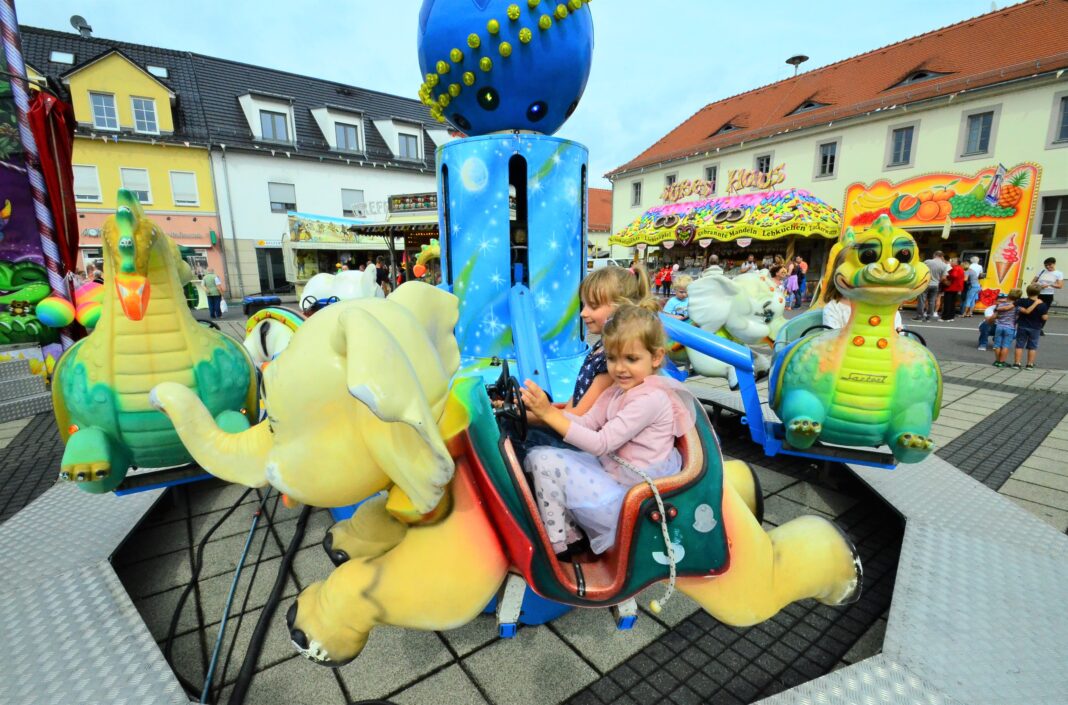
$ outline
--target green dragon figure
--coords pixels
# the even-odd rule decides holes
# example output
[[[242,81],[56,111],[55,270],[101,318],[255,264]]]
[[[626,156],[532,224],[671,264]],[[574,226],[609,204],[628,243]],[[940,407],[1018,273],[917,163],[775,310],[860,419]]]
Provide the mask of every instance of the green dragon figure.
[[[940,408],[942,382],[939,364],[925,346],[893,329],[899,303],[912,299],[927,287],[931,272],[919,258],[915,241],[907,231],[894,227],[884,214],[867,230],[855,235],[850,227],[843,236],[842,248],[833,265],[833,283],[853,307],[847,327],[804,337],[785,350],[771,385],[774,390],[772,406],[784,423],[786,443],[799,450],[811,447],[818,440],[846,446],[889,446],[897,462],[918,463],[932,451],[934,444],[927,436]]]
[[[96,493],[111,491],[121,483],[130,467],[160,468],[192,462],[169,419],[149,404],[149,390],[164,381],[174,381],[193,389],[224,428],[235,433],[249,426],[242,411],[256,409],[255,369],[240,343],[195,321],[184,301],[183,284],[193,276],[187,263],[180,259],[176,244],[145,216],[138,201],[129,191],[119,190],[117,215],[108,219],[103,228],[105,288],[102,315],[93,333],[70,348],[56,364],[53,382],[53,399],[58,429],[66,445],[60,477],[77,481],[84,490]]]
[[[58,340],[58,332],[42,324],[35,314],[35,306],[52,293],[48,281],[46,268],[31,261],[12,262],[8,261],[0,261],[0,344],[27,343],[48,344]]]

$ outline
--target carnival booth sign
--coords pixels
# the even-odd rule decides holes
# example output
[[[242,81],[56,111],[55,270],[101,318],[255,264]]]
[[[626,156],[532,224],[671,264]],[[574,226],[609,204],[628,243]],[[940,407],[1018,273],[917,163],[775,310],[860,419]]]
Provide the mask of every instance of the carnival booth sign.
[[[609,243],[631,247],[639,244],[656,245],[670,241],[687,246],[692,240],[726,242],[741,239],[771,240],[789,235],[809,237],[838,238],[842,221],[837,210],[802,189],[784,190],[678,203],[668,203],[652,207],[626,228],[609,239]]]
[[[980,298],[985,305],[991,303],[999,292],[1007,292],[1021,283],[1023,275],[1023,256],[1030,244],[1031,225],[1041,177],[1041,166],[1031,163],[1020,163],[1010,168],[991,166],[970,175],[946,172],[922,175],[897,183],[880,180],[869,185],[854,183],[847,188],[843,221],[848,226],[858,229],[866,228],[884,214],[893,225],[915,232],[924,228],[938,228],[949,241],[938,249],[954,251],[953,228],[993,227],[990,239],[981,249],[989,249]]]

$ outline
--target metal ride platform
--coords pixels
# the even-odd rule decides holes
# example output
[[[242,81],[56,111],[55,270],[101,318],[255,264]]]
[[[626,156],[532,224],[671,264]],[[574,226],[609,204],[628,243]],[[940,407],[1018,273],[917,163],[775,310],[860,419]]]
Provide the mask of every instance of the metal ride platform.
[[[905,532],[882,653],[764,700],[761,705],[884,703],[888,704],[1003,705],[1010,702],[1031,705],[1063,705],[1068,702],[1068,671],[1065,667],[1068,640],[1068,537],[933,454],[922,462],[888,470],[847,463],[847,467],[906,519]],[[740,393],[690,384],[691,390],[707,405],[741,414],[746,412]],[[766,405],[761,405],[766,420],[777,420]]]
[[[162,494],[160,489],[125,497],[89,494],[68,483],[55,486],[0,526],[0,633],[7,648],[7,663],[0,673],[0,702],[25,704],[86,703],[186,703],[190,702],[110,564],[109,558]]]

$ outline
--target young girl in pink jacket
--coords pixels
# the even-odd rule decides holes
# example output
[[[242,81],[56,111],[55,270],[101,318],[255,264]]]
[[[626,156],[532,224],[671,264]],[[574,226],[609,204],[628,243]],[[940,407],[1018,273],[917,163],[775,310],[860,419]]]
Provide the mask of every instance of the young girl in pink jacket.
[[[674,442],[695,424],[694,397],[679,383],[658,373],[666,355],[664,331],[656,315],[639,306],[621,305],[604,327],[603,339],[611,385],[583,416],[577,416],[554,407],[537,384],[527,379],[522,395],[528,410],[581,452],[546,446],[531,448],[523,465],[533,475],[538,505],[548,536],[558,554],[580,539],[579,526],[587,533],[593,552],[602,553],[614,544],[620,509],[626,492],[643,478],[625,466],[636,467],[655,479],[679,472],[682,461]]]

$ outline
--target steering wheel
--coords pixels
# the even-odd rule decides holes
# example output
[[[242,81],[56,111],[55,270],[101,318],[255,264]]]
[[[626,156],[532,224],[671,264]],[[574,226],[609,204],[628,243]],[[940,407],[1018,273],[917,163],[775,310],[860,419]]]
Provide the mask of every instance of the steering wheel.
[[[902,329],[900,334],[902,335],[915,337],[924,347],[928,347],[925,338],[917,332],[909,329]]]
[[[496,382],[487,389],[491,400],[501,402],[501,406],[494,408],[494,414],[501,424],[505,432],[513,435],[521,442],[527,441],[528,425],[525,405],[522,400],[521,393],[522,388],[518,380],[510,374],[508,362],[503,360],[501,374]]]

